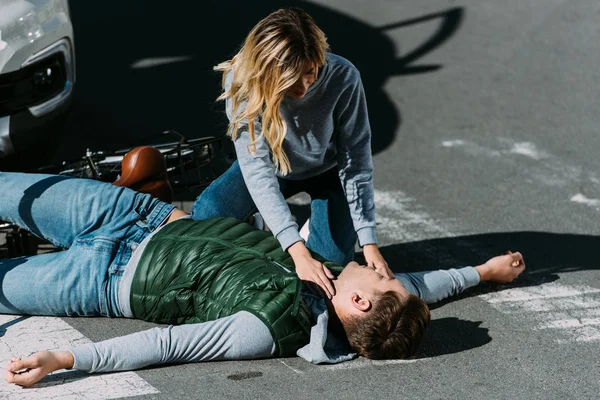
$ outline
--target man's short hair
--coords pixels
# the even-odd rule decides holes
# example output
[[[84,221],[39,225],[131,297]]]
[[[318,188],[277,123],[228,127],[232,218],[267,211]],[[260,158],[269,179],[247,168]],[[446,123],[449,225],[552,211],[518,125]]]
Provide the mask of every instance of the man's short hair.
[[[402,359],[412,356],[418,348],[430,319],[430,311],[425,302],[416,296],[411,295],[401,298],[393,291],[377,294],[370,311],[366,315],[349,319],[343,322],[350,346],[361,356],[371,359]]]

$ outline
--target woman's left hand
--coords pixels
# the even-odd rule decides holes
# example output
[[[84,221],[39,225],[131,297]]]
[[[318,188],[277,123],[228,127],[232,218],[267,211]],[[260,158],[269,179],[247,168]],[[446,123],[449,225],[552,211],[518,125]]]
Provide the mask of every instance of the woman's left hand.
[[[387,263],[380,252],[376,244],[368,244],[363,247],[363,252],[367,265],[372,267],[380,274],[386,277],[390,278],[394,278],[394,274],[389,267]]]

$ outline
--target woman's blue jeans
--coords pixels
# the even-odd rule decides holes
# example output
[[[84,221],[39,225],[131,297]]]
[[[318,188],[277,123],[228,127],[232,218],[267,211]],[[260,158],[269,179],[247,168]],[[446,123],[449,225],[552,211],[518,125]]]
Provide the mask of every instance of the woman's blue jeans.
[[[13,223],[25,228],[34,234],[65,250],[40,255],[10,259],[0,259],[0,314],[15,314],[69,316],[121,316],[118,295],[118,287],[123,270],[136,246],[148,235],[165,221],[173,210],[174,206],[164,203],[146,194],[141,194],[128,189],[97,181],[59,176],[0,172],[0,220]]]
[[[344,266],[354,258],[354,251],[357,238],[351,217],[347,200],[340,181],[337,168],[335,167],[314,177],[302,180],[278,179],[281,192],[286,199],[300,192],[307,192],[311,197],[311,215],[309,225],[310,234],[306,246],[326,259]],[[257,209],[244,180],[237,160],[227,171],[210,185],[196,200],[193,206],[191,215],[193,219],[199,220],[217,217],[229,217],[245,220],[257,211]]]

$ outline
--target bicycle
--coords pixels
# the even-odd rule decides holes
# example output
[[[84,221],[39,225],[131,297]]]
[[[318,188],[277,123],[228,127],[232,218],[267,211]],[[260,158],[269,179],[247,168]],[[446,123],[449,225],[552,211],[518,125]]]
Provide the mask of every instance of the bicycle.
[[[162,136],[174,136],[178,141],[150,145],[162,153],[166,166],[167,178],[176,198],[188,197],[193,199],[199,195],[201,191],[228,169],[235,160],[235,152],[231,145],[231,141],[228,136],[189,139],[175,130],[168,130],[161,133]],[[136,147],[111,151],[92,151],[88,149],[83,157],[75,160],[64,161],[59,165],[54,165],[37,168],[28,172],[46,173],[98,180],[113,183],[119,180],[122,172],[122,163],[126,155]],[[32,248],[33,237],[30,233],[12,224],[0,221],[0,234],[6,238],[6,243],[0,243],[0,258],[5,255],[11,258],[26,255],[31,255],[37,253]]]

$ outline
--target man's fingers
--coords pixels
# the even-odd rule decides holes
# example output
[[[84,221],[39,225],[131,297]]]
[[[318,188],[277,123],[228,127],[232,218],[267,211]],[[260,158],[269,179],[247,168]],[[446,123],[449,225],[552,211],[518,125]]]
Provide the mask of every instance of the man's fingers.
[[[17,357],[15,361],[10,361],[9,365],[12,371],[14,372],[29,368],[31,369],[39,367],[41,365],[39,365],[37,357],[35,355],[26,358],[24,359],[18,358]]]
[[[13,380],[14,373],[12,372],[7,368],[5,372],[4,377],[5,381],[12,383],[12,378]]]
[[[520,264],[524,264],[523,259],[523,258],[520,252],[510,253],[512,260],[512,265],[516,267],[522,265]]]
[[[12,374],[11,378],[8,382],[23,386],[30,386],[37,382],[39,373],[33,370],[27,370],[29,371],[18,374]]]
[[[14,372],[27,368],[24,364],[22,359],[18,358],[12,360],[9,363],[7,367],[11,372]]]

